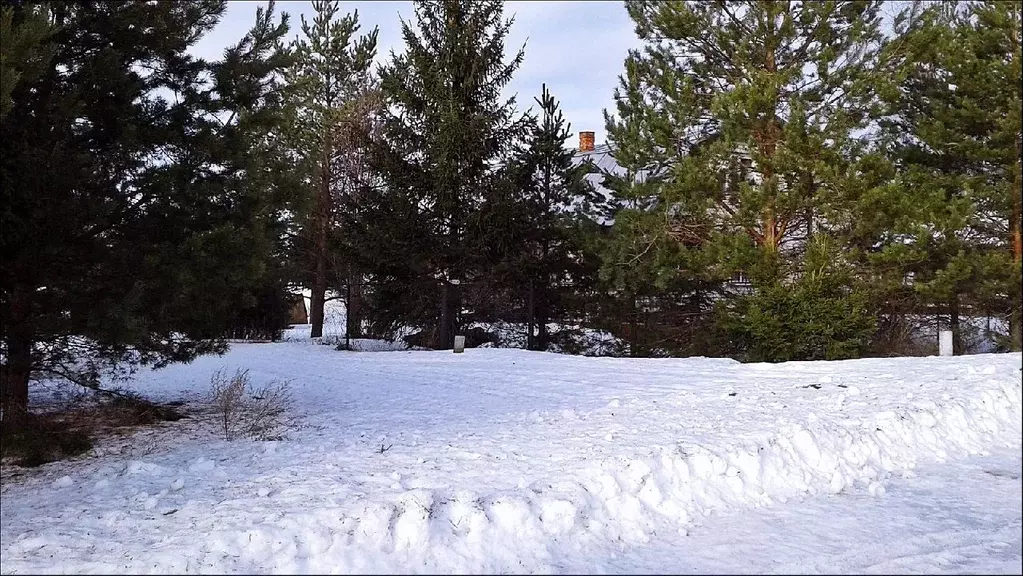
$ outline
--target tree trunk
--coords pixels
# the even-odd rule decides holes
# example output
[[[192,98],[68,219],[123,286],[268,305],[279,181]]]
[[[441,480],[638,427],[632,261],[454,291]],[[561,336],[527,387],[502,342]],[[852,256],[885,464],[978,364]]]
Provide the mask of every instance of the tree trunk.
[[[539,296],[537,319],[537,325],[538,325],[536,342],[537,346],[537,350],[546,351],[548,344],[548,330],[547,325],[549,318],[548,288],[549,284],[546,278],[541,286],[541,290]]]
[[[0,427],[6,430],[19,426],[25,420],[28,413],[28,386],[31,369],[31,342],[25,343],[16,342],[10,339],[8,343],[9,348],[7,362],[0,370],[0,409],[2,409],[2,419]]]
[[[630,356],[635,358],[643,355],[642,347],[639,344],[640,336],[637,331],[637,304],[635,295],[630,295],[628,303],[629,307],[629,331],[631,336],[630,340]]]
[[[351,313],[352,321],[353,336],[357,338],[364,337],[365,302],[364,283],[364,278],[361,273],[357,273],[353,282],[353,293],[352,297],[353,303],[353,308]]]
[[[543,216],[544,226],[541,248],[540,282],[536,321],[538,325],[538,332],[535,344],[537,350],[546,351],[548,343],[547,332],[547,323],[549,319],[548,301],[547,299],[549,287],[550,271],[550,265],[549,258],[552,209],[552,182],[553,176],[551,162],[546,162],[544,166],[543,198],[544,212]]]
[[[28,414],[28,387],[32,366],[32,356],[33,340],[30,313],[30,304],[23,289],[11,288],[8,314],[5,322],[7,345],[5,362],[0,369],[0,409],[2,409],[2,426],[6,431],[23,423]]]
[[[440,349],[452,349],[454,345],[454,338],[458,329],[458,316],[461,310],[460,286],[463,279],[461,252],[461,241],[458,223],[460,216],[458,201],[455,193],[451,211],[451,222],[447,231],[448,241],[448,248],[450,257],[448,266],[444,273],[442,295],[441,324],[440,329]]]
[[[1012,214],[1010,224],[1010,230],[1012,246],[1012,256],[1014,265],[1013,280],[1015,290],[1010,290],[1010,295],[1012,306],[1010,313],[1010,325],[1011,347],[1013,351],[1023,350],[1023,308],[1023,304],[1020,300],[1023,295],[1023,288],[1020,284],[1019,270],[1023,261],[1023,231],[1021,231],[1021,219],[1023,219],[1023,170],[1020,159],[1023,154],[1023,144],[1019,135],[1017,135],[1016,144],[1016,158],[1012,188],[1013,199],[1012,204]]]
[[[311,338],[317,338],[322,336],[324,320],[324,305],[326,288],[327,284],[326,279],[326,270],[325,263],[321,260],[317,260],[313,284],[311,289],[312,293],[310,306]]]
[[[527,350],[534,350],[535,348],[534,328],[535,324],[535,283],[533,279],[530,279],[528,289],[527,314]]]
[[[346,284],[345,309],[345,350],[351,350],[351,344],[352,332],[351,328],[352,324],[352,280],[352,274],[349,272]]]
[[[1013,276],[1014,290],[1009,291],[1011,300],[1010,321],[1010,346],[1013,351],[1023,350],[1023,293],[1019,272],[1023,259],[1023,232],[1021,232],[1021,219],[1023,219],[1023,169],[1020,162],[1023,157],[1023,140],[1019,131],[1022,127],[1018,126],[1015,142],[1015,158],[1011,191],[1012,197],[1012,212],[1010,224],[1011,247],[1014,266]],[[1012,11],[1013,26],[1011,36],[1011,46],[1014,69],[1019,70],[1020,22],[1020,13],[1018,3]],[[1020,78],[1016,78],[1017,86]]]
[[[435,348],[441,350],[445,349],[446,343],[451,337],[449,329],[449,285],[446,279],[442,279],[441,291],[440,318],[438,329],[438,338],[435,344]]]
[[[953,355],[961,355],[965,353],[960,320],[960,312],[959,297],[956,293],[949,302],[950,320],[950,326],[953,336]]]
[[[539,288],[536,319],[538,326],[537,345],[536,349],[546,351],[548,344],[547,324],[550,316],[549,303],[548,297],[550,289],[549,239],[545,237],[542,242],[542,254],[541,280]],[[549,195],[545,199],[548,215],[551,210],[549,202]]]
[[[325,295],[327,287],[327,269],[328,251],[327,242],[329,229],[330,209],[330,150],[325,150],[320,169],[320,181],[317,193],[314,224],[314,273],[310,308],[311,338],[321,337],[323,332]]]
[[[460,330],[460,314],[462,306],[461,293],[461,278],[459,277],[457,282],[452,284],[451,289],[450,310],[449,314],[450,320],[450,339],[447,343],[447,348],[454,348],[454,339]]]
[[[780,129],[775,109],[766,118],[758,122],[759,126],[755,127],[753,135],[760,153],[765,161],[760,168],[763,178],[762,186],[769,186],[774,174],[773,159],[776,153],[778,141],[780,137]],[[778,220],[776,210],[776,188],[767,199],[762,212],[762,247],[772,254],[777,252],[780,244]],[[769,35],[767,39],[768,44],[766,53],[765,70],[770,74],[775,74],[777,70],[775,48],[772,43],[773,39],[774,22],[772,13],[768,23]]]
[[[345,302],[346,310],[346,347],[350,346],[350,340],[356,338],[362,338],[362,304],[361,297],[362,291],[361,274],[349,270],[346,285],[346,298]]]
[[[452,349],[454,344],[454,339],[457,329],[457,323],[456,312],[460,307],[460,301],[459,286],[448,280],[442,280],[441,297],[441,313],[438,340],[436,348],[443,350]]]

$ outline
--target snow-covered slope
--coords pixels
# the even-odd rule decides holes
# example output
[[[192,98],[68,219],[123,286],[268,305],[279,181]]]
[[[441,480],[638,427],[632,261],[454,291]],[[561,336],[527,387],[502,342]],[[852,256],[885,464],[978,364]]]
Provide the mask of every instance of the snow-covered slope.
[[[1021,434],[1020,354],[750,365],[717,359],[637,359],[587,358],[502,349],[475,349],[459,355],[446,352],[343,353],[324,346],[287,343],[238,345],[229,354],[138,376],[134,388],[155,398],[173,399],[204,393],[215,369],[247,368],[256,382],[290,378],[303,425],[285,442],[220,441],[186,426],[171,442],[142,457],[110,455],[88,461],[60,463],[2,489],[2,572],[56,571],[255,572],[547,572],[564,564],[559,560],[613,543],[626,549],[666,535],[681,537],[694,519],[714,512],[767,506],[814,494],[851,492],[882,496],[887,478],[923,462],[979,453],[996,446],[1019,446]]]

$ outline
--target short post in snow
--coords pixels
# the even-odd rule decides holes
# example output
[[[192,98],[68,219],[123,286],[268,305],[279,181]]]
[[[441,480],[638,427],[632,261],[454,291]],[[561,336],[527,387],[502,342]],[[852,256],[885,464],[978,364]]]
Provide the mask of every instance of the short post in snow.
[[[453,353],[460,353],[464,352],[465,344],[465,335],[456,335],[454,338],[454,344]]]
[[[953,332],[950,330],[941,330],[939,333],[939,356],[953,356]]]

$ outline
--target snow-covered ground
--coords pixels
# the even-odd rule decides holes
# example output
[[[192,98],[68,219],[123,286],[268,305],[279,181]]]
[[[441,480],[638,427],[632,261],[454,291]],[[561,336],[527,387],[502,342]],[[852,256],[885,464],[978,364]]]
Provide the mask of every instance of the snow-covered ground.
[[[1019,492],[1001,488],[1014,506],[1006,506],[941,472],[951,466],[984,466],[966,456],[1021,446],[1021,354],[743,365],[729,360],[587,358],[503,349],[472,349],[465,353],[406,351],[366,354],[294,342],[238,345],[224,357],[204,357],[189,365],[139,374],[132,387],[155,399],[199,398],[216,370],[246,368],[255,382],[290,379],[300,426],[281,442],[222,441],[200,419],[178,422],[150,435],[163,441],[96,458],[52,464],[4,483],[0,500],[0,572],[492,572],[772,570],[822,571],[872,569],[970,571],[971,567],[926,556],[939,546],[875,544],[866,556],[853,553],[872,518],[888,508],[905,512],[886,525],[893,538],[927,526],[926,510],[936,510],[933,523],[952,516],[959,525],[919,532],[925,545],[960,532],[981,550],[998,548],[988,537],[1019,542]],[[1004,486],[1019,464],[1001,462],[998,474],[977,475],[974,484]],[[759,556],[745,564],[722,546],[733,540]],[[973,503],[974,517],[947,510],[941,500]],[[772,532],[758,541],[743,527],[756,520]],[[689,555],[703,543],[719,546],[719,554]],[[830,546],[833,570],[813,546]],[[792,519],[821,513],[815,524]],[[899,560],[907,550],[928,558]],[[765,543],[788,542],[789,551]]]
[[[887,574],[928,573],[1020,574],[1023,569],[1023,539],[1021,535],[1021,455],[1019,449],[996,448],[991,455],[922,464],[906,477],[892,479],[883,498],[875,498],[862,491],[807,499],[797,503],[715,515],[692,528],[687,538],[654,539],[648,545],[623,555],[611,549],[584,557],[571,558],[558,569],[570,573],[671,573],[676,574],[745,573],[813,574],[828,573]]]

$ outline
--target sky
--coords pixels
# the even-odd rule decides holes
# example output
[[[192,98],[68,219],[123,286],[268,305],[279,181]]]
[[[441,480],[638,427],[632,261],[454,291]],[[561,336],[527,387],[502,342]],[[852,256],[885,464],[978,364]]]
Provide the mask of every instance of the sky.
[[[570,145],[574,146],[579,130],[595,131],[598,145],[606,140],[602,109],[614,110],[613,92],[629,49],[640,45],[621,1],[537,1],[506,1],[504,14],[516,18],[505,44],[508,58],[525,43],[525,60],[505,90],[505,97],[515,96],[520,111],[535,105],[533,98],[539,94],[544,82],[561,104],[565,117],[571,124],[573,135]],[[379,27],[377,62],[386,62],[392,49],[399,54],[405,48],[400,33],[400,17],[411,20],[414,12],[410,1],[341,1],[341,11],[357,11],[363,32]],[[215,29],[193,46],[192,54],[211,59],[219,58],[226,47],[237,42],[249,29],[254,21],[256,8],[267,3],[254,1],[231,1],[224,16]],[[310,1],[277,1],[277,11],[292,13],[292,37],[300,33],[300,14],[311,20],[313,13]]]

